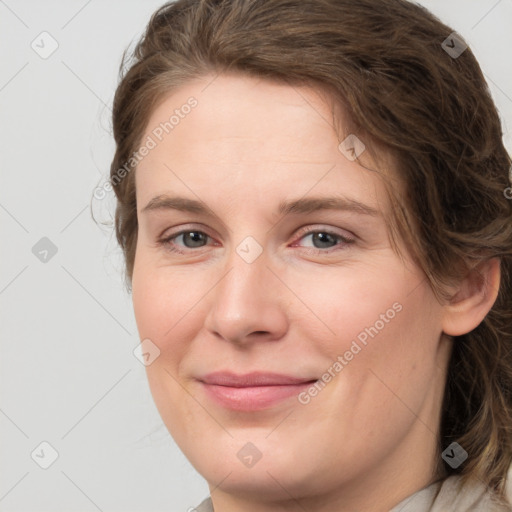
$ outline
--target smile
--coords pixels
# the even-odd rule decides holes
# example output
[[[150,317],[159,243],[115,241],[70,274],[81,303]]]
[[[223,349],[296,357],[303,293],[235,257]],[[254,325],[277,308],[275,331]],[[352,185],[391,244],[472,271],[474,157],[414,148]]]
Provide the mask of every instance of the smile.
[[[240,376],[227,372],[218,372],[204,377],[200,382],[208,398],[223,407],[234,410],[243,411],[255,411],[269,408],[285,400],[296,396],[314,383],[316,379],[306,379],[283,375],[256,372]]]

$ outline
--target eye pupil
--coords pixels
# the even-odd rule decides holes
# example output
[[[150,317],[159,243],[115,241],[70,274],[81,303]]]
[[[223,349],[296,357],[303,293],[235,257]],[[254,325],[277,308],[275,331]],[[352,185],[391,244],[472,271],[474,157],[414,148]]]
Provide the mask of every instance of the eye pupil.
[[[187,239],[188,236],[190,241],[192,241],[192,245],[186,244],[189,247],[200,247],[205,240],[205,236],[204,233],[193,231],[189,232],[183,233],[183,237],[184,243]]]
[[[313,245],[314,244],[316,248],[326,248],[326,246],[321,244],[327,244],[327,247],[331,247],[336,244],[336,241],[334,236],[328,233],[322,232],[317,232],[312,234]],[[319,246],[315,243],[317,242],[320,244]],[[334,245],[328,245],[332,243]]]

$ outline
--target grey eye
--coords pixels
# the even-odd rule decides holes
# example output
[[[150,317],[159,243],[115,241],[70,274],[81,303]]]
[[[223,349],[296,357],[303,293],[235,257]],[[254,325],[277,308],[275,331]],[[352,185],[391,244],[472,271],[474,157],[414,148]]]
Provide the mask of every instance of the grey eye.
[[[208,237],[206,234],[199,231],[189,231],[179,234],[176,238],[183,237],[183,246],[190,248],[194,248],[201,247],[206,244]]]

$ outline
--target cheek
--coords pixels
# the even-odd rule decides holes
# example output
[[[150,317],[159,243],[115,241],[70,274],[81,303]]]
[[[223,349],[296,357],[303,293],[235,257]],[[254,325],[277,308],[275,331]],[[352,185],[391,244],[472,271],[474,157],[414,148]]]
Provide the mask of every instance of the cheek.
[[[416,417],[411,411],[420,412],[432,386],[438,379],[438,342],[441,332],[437,318],[438,310],[428,287],[421,285],[412,293],[414,282],[395,278],[393,282],[382,279],[374,288],[372,295],[367,295],[354,285],[349,294],[342,294],[342,287],[338,289],[338,302],[324,305],[330,313],[325,320],[334,326],[336,336],[312,338],[316,345],[316,355],[323,354],[325,380],[330,381],[319,392],[312,388],[310,396],[303,396],[304,401],[309,401],[304,410],[308,417],[321,418],[329,410],[329,417],[320,428],[325,429],[325,436],[334,438],[341,432],[352,442],[347,444],[354,460],[361,458],[361,453],[382,454],[409,430]],[[422,421],[428,422],[430,418],[424,417]]]
[[[342,268],[326,268],[311,275],[307,273],[288,275],[286,279],[296,294],[307,307],[308,311],[298,302],[292,309],[301,315],[294,318],[302,332],[323,351],[332,354],[334,350],[342,353],[350,348],[352,341],[357,341],[364,348],[372,339],[385,338],[387,333],[403,323],[405,317],[404,310],[410,311],[417,306],[411,303],[410,291],[421,278],[412,274],[408,275],[389,258],[381,258],[379,264],[361,266],[349,264]]]
[[[200,280],[191,273],[187,274],[176,272],[171,272],[170,269],[156,267],[153,263],[149,262],[145,265],[142,259],[139,265],[135,265],[132,283],[132,292],[134,312],[141,337],[155,338],[157,344],[173,337],[172,333],[191,325],[191,319],[196,312],[194,306],[199,303],[204,291]]]
[[[355,430],[363,428],[371,432],[385,431],[392,437],[394,428],[402,431],[407,428],[413,418],[410,411],[419,411],[426,397],[438,376],[438,349],[441,332],[437,315],[438,311],[429,289],[422,285],[411,294],[407,285],[400,291],[398,285],[392,294],[379,287],[371,301],[361,302],[344,316],[347,327],[347,338],[343,335],[336,355],[343,355],[343,369],[332,391],[331,399],[336,403],[348,403],[358,419],[351,427]],[[394,418],[385,429],[383,425],[374,428],[382,418]]]
[[[319,369],[335,375],[328,387],[335,393],[349,394],[369,406],[380,401],[379,397],[388,397],[391,392],[386,386],[395,391],[402,390],[405,381],[412,385],[403,393],[414,402],[428,386],[429,381],[435,373],[438,343],[441,334],[440,307],[430,289],[419,273],[413,274],[396,264],[388,264],[373,268],[366,267],[365,272],[340,272],[340,278],[327,280],[317,279],[315,287],[309,278],[308,285],[298,289],[307,304],[317,313],[319,318],[309,322],[298,320],[299,329],[314,347],[315,353],[322,358],[325,367]]]
[[[191,347],[203,328],[209,302],[207,295],[218,279],[208,271],[198,272],[191,268],[179,270],[156,266],[150,261],[145,263],[141,257],[139,265],[135,267],[132,282],[132,292],[134,312],[140,339],[148,339],[156,345],[160,351],[159,357],[150,365],[146,367],[148,379],[157,400],[159,390],[164,391],[171,397],[180,397],[183,390],[173,379],[183,380],[186,373],[185,362],[191,363]]]
[[[140,258],[134,269],[132,281],[132,294],[134,311],[140,339],[149,339],[159,348],[160,354],[146,369],[147,378],[155,404],[172,435],[178,438],[187,437],[186,433],[181,431],[181,426],[190,424],[188,417],[194,405],[182,384],[180,370],[190,348],[190,341],[195,338],[202,324],[197,315],[202,314],[199,302],[205,291],[199,287],[199,281],[192,283],[190,278],[168,270],[156,267]]]
[[[180,326],[179,319],[185,315],[184,306],[184,301],[180,299],[179,285],[170,286],[167,281],[162,279],[158,270],[149,265],[145,265],[140,258],[135,266],[132,281],[132,296],[134,312],[140,341],[148,339],[157,346],[160,352],[158,357],[146,368],[149,383],[155,399],[160,395],[159,386],[168,384],[169,376],[165,376],[163,368],[167,368],[174,376],[181,357],[179,346],[175,346],[173,350],[166,350],[165,340],[174,339],[175,330],[174,323]]]

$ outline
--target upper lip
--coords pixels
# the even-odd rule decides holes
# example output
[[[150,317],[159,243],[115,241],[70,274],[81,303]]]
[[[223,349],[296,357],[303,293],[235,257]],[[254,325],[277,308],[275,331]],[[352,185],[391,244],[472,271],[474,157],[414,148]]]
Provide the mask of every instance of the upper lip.
[[[246,374],[238,375],[231,372],[223,371],[211,373],[199,379],[201,381],[207,384],[234,387],[276,386],[281,385],[295,385],[314,381],[317,379],[311,378],[303,378],[276,373],[262,372],[253,372]]]

